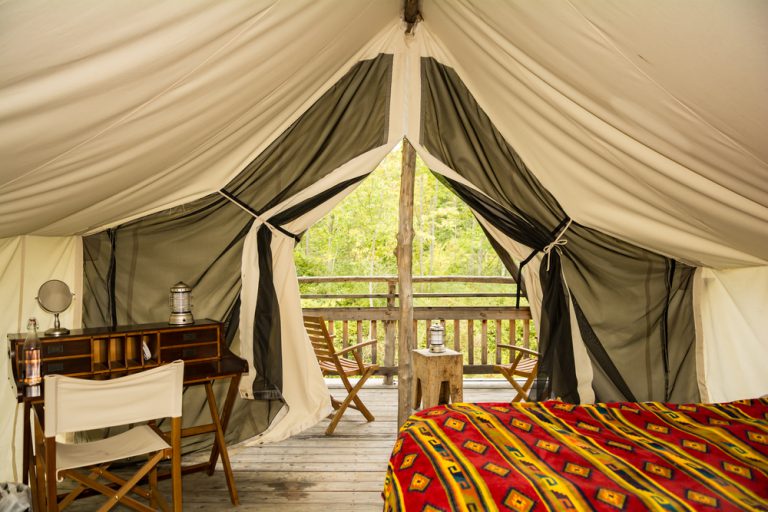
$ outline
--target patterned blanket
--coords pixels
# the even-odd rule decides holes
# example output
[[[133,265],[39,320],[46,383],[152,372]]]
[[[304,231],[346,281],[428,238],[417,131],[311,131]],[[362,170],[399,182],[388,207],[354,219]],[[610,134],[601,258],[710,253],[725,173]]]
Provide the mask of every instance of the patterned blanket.
[[[703,404],[681,405],[658,403],[619,403],[576,406],[556,401],[537,403],[460,403],[428,409],[412,415],[402,428],[392,453],[383,494],[386,511],[541,510],[768,510],[768,398],[709,405]]]

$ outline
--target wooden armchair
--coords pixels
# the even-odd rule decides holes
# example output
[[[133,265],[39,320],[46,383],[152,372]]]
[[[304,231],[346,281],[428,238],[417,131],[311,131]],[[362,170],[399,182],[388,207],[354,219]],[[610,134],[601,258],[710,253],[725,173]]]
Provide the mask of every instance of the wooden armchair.
[[[537,374],[538,364],[538,355],[537,351],[512,345],[504,344],[500,344],[497,346],[511,351],[509,364],[500,364],[494,366],[494,370],[502,374],[511,384],[516,392],[516,396],[510,401],[515,402],[523,400],[528,401],[529,397],[529,391],[532,386]],[[524,380],[522,386],[516,379]]]
[[[360,348],[375,343],[376,339],[350,346],[337,352],[332,339],[328,332],[324,319],[320,317],[304,316],[304,324],[324,376],[338,374],[347,391],[347,396],[341,403],[331,395],[331,401],[335,411],[330,424],[326,430],[326,435],[331,435],[348,407],[358,410],[369,422],[375,419],[358,396],[359,391],[367,380],[379,367],[378,365],[364,363],[360,354]],[[352,376],[360,376],[354,387],[348,378]],[[354,359],[349,359],[342,356],[352,353]]]

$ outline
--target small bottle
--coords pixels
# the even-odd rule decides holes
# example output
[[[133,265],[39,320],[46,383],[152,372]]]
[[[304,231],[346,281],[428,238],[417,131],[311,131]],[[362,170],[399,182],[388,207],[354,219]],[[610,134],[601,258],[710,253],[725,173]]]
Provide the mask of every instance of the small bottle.
[[[24,376],[23,380],[25,388],[25,396],[32,397],[40,396],[42,378],[41,373],[41,345],[37,333],[37,322],[35,318],[31,317],[27,325],[28,332],[25,340],[23,344],[22,353],[24,364]]]

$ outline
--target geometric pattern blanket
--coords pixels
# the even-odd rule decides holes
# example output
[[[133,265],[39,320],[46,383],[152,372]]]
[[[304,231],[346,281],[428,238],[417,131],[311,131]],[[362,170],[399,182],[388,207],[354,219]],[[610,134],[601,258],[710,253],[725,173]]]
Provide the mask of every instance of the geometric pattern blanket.
[[[400,431],[390,459],[384,490],[385,511],[544,510],[753,510],[768,511],[768,398],[714,404],[618,403],[575,405],[554,401],[534,403],[458,403],[426,409],[411,416]]]

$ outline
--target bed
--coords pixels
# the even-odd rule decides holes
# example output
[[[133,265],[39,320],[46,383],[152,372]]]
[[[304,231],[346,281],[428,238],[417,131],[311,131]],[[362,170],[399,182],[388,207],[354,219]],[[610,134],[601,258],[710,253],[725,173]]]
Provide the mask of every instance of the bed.
[[[768,398],[716,404],[610,403],[577,406],[556,401],[533,403],[459,403],[431,408],[412,415],[401,429],[391,455],[383,494],[386,511],[493,510],[768,510]]]

